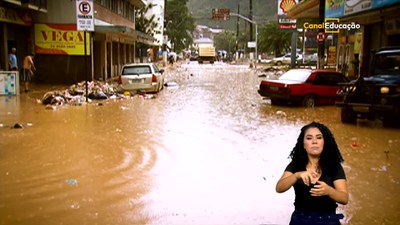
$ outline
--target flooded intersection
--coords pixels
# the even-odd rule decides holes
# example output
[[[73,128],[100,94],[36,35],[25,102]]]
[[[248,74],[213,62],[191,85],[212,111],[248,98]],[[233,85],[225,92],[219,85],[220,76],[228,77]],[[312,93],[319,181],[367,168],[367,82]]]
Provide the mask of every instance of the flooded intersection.
[[[0,160],[0,224],[220,224],[287,224],[293,208],[294,192],[290,190],[282,195],[275,192],[275,185],[289,161],[288,156],[303,125],[312,121],[319,121],[329,126],[334,134],[344,157],[350,195],[350,203],[340,209],[346,216],[343,224],[396,224],[400,221],[398,200],[400,196],[400,134],[398,129],[383,128],[374,124],[361,122],[356,126],[340,124],[340,111],[335,106],[319,107],[312,109],[272,106],[258,95],[257,91],[260,78],[257,72],[246,65],[204,64],[191,63],[168,68],[166,81],[175,84],[164,88],[154,99],[135,97],[125,100],[107,100],[101,105],[91,103],[80,106],[66,106],[53,110],[46,110],[44,106],[35,102],[47,91],[42,88],[16,98],[1,97]],[[26,125],[23,129],[10,129],[16,121]]]

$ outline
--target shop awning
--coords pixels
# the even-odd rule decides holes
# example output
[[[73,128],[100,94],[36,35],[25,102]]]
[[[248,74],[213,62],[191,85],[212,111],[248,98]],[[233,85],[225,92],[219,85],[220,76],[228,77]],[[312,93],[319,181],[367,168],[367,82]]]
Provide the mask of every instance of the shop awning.
[[[313,18],[319,18],[319,8],[320,0],[303,0],[294,6],[288,11],[287,16],[291,19]]]
[[[154,45],[154,44],[156,40],[155,38],[142,32],[136,30],[130,27],[121,25],[115,25],[109,24],[100,20],[95,19],[95,32],[104,33],[112,33],[117,34],[122,36],[126,36],[130,37],[134,39],[138,42],[143,43],[149,45]]]

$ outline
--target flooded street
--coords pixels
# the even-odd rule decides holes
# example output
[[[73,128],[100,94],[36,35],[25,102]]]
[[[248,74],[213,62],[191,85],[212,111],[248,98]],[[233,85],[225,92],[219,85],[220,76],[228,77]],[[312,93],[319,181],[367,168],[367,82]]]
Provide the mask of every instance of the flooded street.
[[[166,86],[153,100],[137,96],[128,99],[102,101],[103,105],[92,103],[76,106],[68,105],[50,111],[36,101],[46,92],[57,87],[35,85],[33,92],[15,97],[0,96],[0,225],[23,224],[35,225],[78,224],[98,225],[167,224],[229,225],[234,224],[288,224],[293,209],[294,193],[293,189],[281,194],[275,193],[275,186],[289,161],[288,156],[294,146],[302,126],[312,121],[317,121],[326,124],[334,134],[345,160],[344,166],[348,180],[350,200],[348,205],[339,207],[339,211],[346,214],[342,224],[358,225],[375,224],[396,225],[400,223],[400,129],[384,128],[378,123],[359,121],[358,126],[341,124],[340,119],[340,109],[334,106],[311,108],[272,106],[257,93],[258,85],[262,77],[247,65],[229,65],[220,63],[199,65],[195,62],[166,68],[166,81],[173,85]],[[23,123],[24,129],[12,129],[15,123]]]

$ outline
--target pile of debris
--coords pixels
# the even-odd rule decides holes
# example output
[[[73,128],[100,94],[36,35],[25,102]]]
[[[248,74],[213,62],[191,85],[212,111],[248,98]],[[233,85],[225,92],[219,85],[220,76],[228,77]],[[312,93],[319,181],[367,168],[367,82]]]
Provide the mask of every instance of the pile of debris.
[[[45,94],[39,102],[45,105],[56,106],[60,106],[65,104],[80,105],[86,101],[86,85],[85,81],[72,85],[68,89],[61,91],[50,91]],[[116,87],[112,85],[98,81],[92,81],[87,83],[88,94],[87,96],[90,101],[94,100],[115,99],[124,99],[129,97],[129,95],[125,94],[118,93]]]
[[[265,77],[267,79],[273,79],[273,80],[277,79],[286,72],[287,72],[288,69],[283,68],[279,68],[275,66],[264,66],[257,69],[258,77],[263,78]]]

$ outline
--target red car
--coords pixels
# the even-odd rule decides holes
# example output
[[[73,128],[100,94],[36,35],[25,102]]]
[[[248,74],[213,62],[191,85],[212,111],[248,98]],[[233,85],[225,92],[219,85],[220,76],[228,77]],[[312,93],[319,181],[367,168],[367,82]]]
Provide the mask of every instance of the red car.
[[[269,98],[271,100],[271,104],[279,104],[283,103],[294,104],[299,104],[308,107],[313,107],[316,105],[324,105],[333,104],[342,97],[337,94],[339,88],[338,83],[343,82],[347,82],[350,80],[342,74],[331,70],[325,70],[317,69],[319,70],[305,69],[291,69],[285,73],[276,80],[262,80],[259,87],[258,93],[262,96]]]

